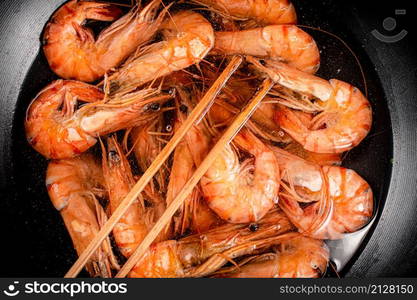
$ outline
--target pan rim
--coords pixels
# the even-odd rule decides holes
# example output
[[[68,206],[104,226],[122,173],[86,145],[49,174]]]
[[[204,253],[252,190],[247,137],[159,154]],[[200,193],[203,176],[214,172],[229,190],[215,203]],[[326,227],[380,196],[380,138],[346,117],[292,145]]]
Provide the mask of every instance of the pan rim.
[[[417,226],[410,234],[398,233],[393,228],[389,228],[389,224],[397,223],[397,228],[406,229],[409,224],[398,216],[407,215],[408,221],[417,218],[415,181],[417,183],[417,157],[416,153],[417,145],[417,131],[413,129],[412,116],[417,114],[417,106],[407,106],[416,98],[417,92],[411,88],[399,94],[399,86],[395,81],[399,79],[398,74],[389,73],[392,68],[392,48],[375,40],[369,40],[366,49],[367,53],[375,53],[369,57],[378,69],[378,75],[387,98],[393,134],[393,157],[394,161],[385,205],[379,214],[379,221],[375,225],[363,250],[344,276],[349,277],[403,276],[401,271],[397,271],[389,265],[401,264],[404,254],[410,255],[417,254],[417,249],[410,246],[405,246],[395,251],[380,246],[383,241],[388,241],[390,245],[411,239],[417,242]],[[37,14],[32,22],[34,37],[23,37],[2,44],[0,50],[0,65],[13,65],[10,73],[6,74],[4,69],[0,69],[0,92],[4,107],[0,112],[0,124],[2,132],[0,136],[0,188],[2,196],[10,192],[12,179],[10,175],[13,167],[11,154],[12,144],[10,140],[14,117],[14,108],[27,72],[38,53],[39,47],[39,37],[45,24],[51,13],[65,1],[61,0],[52,3],[48,1],[42,11],[31,13]],[[18,18],[23,18],[28,15],[25,11],[24,0],[5,0],[0,5],[0,11],[4,12],[0,25],[1,32],[10,32],[10,24],[14,24]],[[356,15],[352,20],[351,29],[357,36],[358,40],[368,35],[372,26]],[[404,84],[415,81],[417,74],[412,74],[411,70],[417,70],[417,62],[405,60],[394,68],[411,73],[401,74],[405,81]],[[24,57],[14,57],[15,51],[18,47],[24,50]],[[399,208],[393,206],[396,199],[401,199],[403,206]],[[400,52],[404,51],[400,47],[396,50]],[[36,42],[37,46],[33,47]]]

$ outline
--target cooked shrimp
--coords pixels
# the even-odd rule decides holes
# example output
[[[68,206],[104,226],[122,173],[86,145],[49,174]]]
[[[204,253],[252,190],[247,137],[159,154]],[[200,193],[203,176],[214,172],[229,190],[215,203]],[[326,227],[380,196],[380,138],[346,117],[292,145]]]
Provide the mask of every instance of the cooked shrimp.
[[[289,143],[293,141],[279,126],[274,120],[277,109],[275,103],[269,101],[269,99],[266,99],[260,103],[258,107],[253,114],[250,120],[248,120],[245,126],[258,136],[264,139],[279,143]],[[235,106],[229,103],[220,95],[217,99],[208,113],[213,128],[217,128],[222,126],[226,126],[232,122],[236,114],[240,112],[240,106]]]
[[[122,129],[139,125],[152,118],[157,114],[161,103],[167,100],[170,96],[160,94],[158,90],[149,89],[131,93],[120,98],[116,97],[107,101],[101,101],[104,96],[102,92],[94,86],[84,83],[75,81],[57,80],[49,85],[39,93],[31,103],[27,111],[25,125],[27,139],[34,149],[47,158],[59,159],[64,158],[69,158],[84,152],[96,143],[96,137]],[[76,109],[78,101],[91,102],[78,109]]]
[[[180,192],[195,170],[193,160],[187,144],[185,140],[182,140],[175,149],[166,198],[167,204],[168,205],[173,201],[179,192]],[[200,196],[199,191],[195,188],[185,200],[182,206],[178,210],[172,220],[172,233],[174,237],[182,235],[190,229],[192,220],[192,208]]]
[[[273,25],[264,27],[240,31],[228,32],[215,32],[215,43],[212,54],[224,54],[228,55],[241,54],[249,55],[281,61],[304,72],[310,73],[314,73],[318,70],[320,63],[320,54],[317,45],[311,36],[296,26],[294,25]]]
[[[307,161],[315,163],[319,165],[340,165],[342,162],[342,158],[340,153],[318,153],[305,150],[299,143],[293,141],[283,148],[285,150],[306,160]]]
[[[164,132],[164,123],[163,114],[159,114],[155,119],[150,121],[142,126],[133,128],[130,133],[130,139],[132,143],[132,146],[138,165],[142,172],[145,172],[160,152],[164,146],[164,139],[169,137],[172,134],[168,132]],[[167,166],[163,165],[154,177],[154,181],[150,183],[152,189],[156,192],[157,190],[161,193],[166,192],[167,180],[169,177],[169,171]]]
[[[157,30],[164,16],[164,12],[157,17],[157,10],[160,4],[161,0],[154,0],[141,10],[138,4],[127,14],[115,22],[105,30],[95,39],[91,30],[83,26],[87,19],[102,21],[112,21],[121,15],[121,11],[115,6],[99,2],[72,0],[64,5],[52,16],[51,20],[46,26],[43,38],[43,49],[51,69],[62,78],[92,82],[103,76],[106,72],[118,65],[139,46],[149,41]]]
[[[292,110],[284,107],[279,110],[275,117],[281,128],[285,131],[308,151],[323,153],[338,153],[350,150],[361,142],[369,132],[372,124],[372,110],[369,102],[363,94],[355,87],[345,82],[334,79],[327,81],[316,76],[301,72],[282,63],[267,60],[265,67],[253,58],[249,58],[259,69],[267,73],[275,82],[284,87],[295,91],[311,99],[310,101],[304,98],[298,102],[285,101],[285,104],[294,108],[299,107],[302,111],[306,106],[302,101],[309,101],[310,112],[319,113],[306,125]]]
[[[240,148],[254,156],[253,159],[248,159],[241,164],[236,153],[230,145],[226,146],[223,152],[215,161],[201,180],[201,185],[204,196],[210,208],[216,212],[221,218],[232,223],[240,223],[255,222],[262,218],[274,205],[278,201],[279,177],[279,166],[276,158],[270,149],[251,133],[247,130],[241,130],[234,140]]]
[[[304,160],[274,146],[272,149],[277,157],[282,171],[282,184],[283,190],[280,194],[280,205],[290,219],[302,233],[313,238],[326,239],[340,239],[344,233],[354,232],[364,226],[371,218],[373,211],[373,194],[369,184],[354,171],[346,168],[335,166],[321,166]],[[313,202],[303,209],[299,204],[299,202]]]
[[[130,256],[143,239],[151,228],[154,222],[154,218],[152,210],[155,206],[151,201],[156,199],[145,199],[143,192],[132,204],[114,227],[113,233],[116,243],[122,254],[126,257]],[[111,213],[114,212],[125,197],[130,191],[136,182],[133,177],[132,171],[129,163],[115,137],[108,137],[107,150],[102,144],[103,152],[103,157],[102,161],[103,167],[103,173],[109,197],[109,204]]]
[[[90,155],[85,154],[76,158],[51,161],[48,166],[46,177],[46,184],[49,196],[54,206],[60,213],[73,242],[75,249],[79,255],[85,250],[107,219],[103,209],[94,196],[104,196],[105,192],[104,188],[104,181],[101,168]],[[94,277],[111,277],[111,269],[119,269],[117,262],[113,254],[109,239],[107,238],[86,264],[86,268],[90,275]]]
[[[171,170],[171,174],[168,186],[166,197],[167,204],[171,203],[183,188],[194,172],[197,164],[199,165],[208,152],[208,141],[201,139],[199,145],[192,145],[188,143],[189,140],[196,141],[195,134],[199,132],[194,128],[191,128],[184,138],[175,149]],[[204,232],[211,228],[220,222],[216,214],[208,208],[207,204],[202,197],[199,187],[197,186],[187,198],[172,220],[172,233],[174,237],[182,236],[186,233],[197,233]],[[177,113],[174,128],[174,132],[179,129],[187,117],[186,114],[192,109],[190,99],[190,94],[180,86],[177,86],[177,104]]]
[[[175,149],[171,171],[170,179],[166,196],[167,204],[171,203],[182,189],[188,180],[190,179],[196,168],[208,152],[208,140],[196,136],[200,132],[195,128],[191,128],[184,138]],[[216,214],[208,208],[207,204],[202,197],[199,187],[196,187],[184,202],[182,206],[177,212],[172,221],[174,237],[180,236],[188,232],[195,233],[205,232],[220,222]],[[177,87],[178,95],[182,102],[178,103],[177,116],[174,130],[178,130],[186,118],[186,114],[191,108],[186,105],[190,105],[184,97],[190,96],[180,87]],[[188,143],[197,141],[197,140],[201,142],[197,145]]]
[[[109,203],[111,214],[116,210],[120,203],[129,192],[135,183],[129,163],[120,148],[114,137],[108,138],[108,145],[107,150],[103,147],[103,173],[105,180],[107,190],[109,194]],[[145,208],[142,197],[140,197],[140,202],[137,198],[126,211],[123,216],[114,227],[113,232],[117,246],[125,257],[129,257],[148,232],[151,221],[145,217]]]
[[[253,20],[258,24],[264,25],[279,24],[295,24],[297,20],[296,13],[293,5],[287,0],[236,0],[232,1],[228,0],[192,0],[192,2],[203,5],[226,16],[234,17],[239,19],[246,20],[248,19]]]
[[[285,150],[302,158],[308,161],[321,165],[340,165],[342,161],[342,153],[322,153],[312,152],[305,149],[302,145],[295,141],[287,135],[288,136],[288,140],[287,144],[284,148]],[[293,113],[297,116],[299,120],[305,124],[307,124],[311,122],[314,116],[312,113],[306,113],[298,110],[294,110]],[[278,110],[274,110],[272,120],[274,120]],[[277,122],[274,123],[278,126]]]
[[[273,210],[256,224],[226,224],[201,234],[193,235],[183,238],[177,241],[173,240],[169,240],[152,245],[131,272],[128,277],[194,277],[207,275],[223,266],[228,261],[226,257],[228,254],[231,259],[237,256],[247,254],[253,251],[256,247],[271,243],[271,239],[292,229],[292,225],[280,210]],[[227,251],[227,255],[222,255],[222,253]]]
[[[189,196],[188,196],[183,205],[176,213],[172,220],[172,236],[177,237],[182,236],[187,233],[199,233],[204,232],[212,228],[221,223],[220,219],[217,216],[207,205],[203,198],[198,185]],[[167,204],[173,201],[178,194],[192,175],[195,170],[195,165],[187,144],[182,142],[175,150],[172,169],[166,197]]]
[[[109,77],[111,90],[112,94],[128,92],[145,83],[150,82],[158,78],[188,67],[201,61],[211,49],[214,43],[214,32],[212,26],[204,17],[197,13],[190,11],[183,11],[176,14],[161,25],[162,31],[165,41],[150,45],[143,52],[139,51],[137,55],[129,59],[126,63],[120,70]]]
[[[227,82],[221,92],[216,98],[211,108],[207,114],[207,120],[210,126],[214,131],[218,128],[228,126],[234,119],[235,115],[239,113],[243,107],[252,97],[256,91],[258,85],[254,77],[243,72],[239,74],[239,69],[233,75]],[[293,140],[279,126],[275,120],[275,116],[277,108],[277,99],[267,96],[259,105],[245,125],[249,129],[258,136],[264,139],[279,143],[289,143]],[[209,84],[215,81],[219,74],[217,69],[210,68],[209,64],[203,64],[201,68],[205,81]],[[187,84],[188,87],[193,84]]]
[[[218,273],[215,277],[240,278],[318,278],[325,272],[329,261],[329,251],[326,245],[322,240],[318,240],[298,235],[298,236],[282,241],[276,248],[274,253],[269,253],[254,257],[248,261],[245,265],[238,267],[232,267]]]

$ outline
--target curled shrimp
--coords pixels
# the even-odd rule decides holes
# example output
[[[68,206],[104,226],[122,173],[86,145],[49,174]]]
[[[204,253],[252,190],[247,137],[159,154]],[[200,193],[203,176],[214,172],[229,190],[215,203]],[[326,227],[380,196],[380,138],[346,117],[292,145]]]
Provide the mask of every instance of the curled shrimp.
[[[156,198],[149,198],[145,199],[142,193],[132,204],[114,227],[113,234],[118,248],[125,257],[129,257],[147,234],[153,224],[155,219],[153,215],[153,208],[158,206],[151,202]],[[113,136],[108,138],[107,149],[102,145],[103,154],[102,163],[104,177],[107,191],[109,195],[109,203],[110,211],[114,212],[125,197],[129,192],[136,182],[134,179],[130,165],[115,137]]]
[[[138,4],[127,14],[115,22],[105,30],[95,39],[91,30],[83,26],[87,19],[103,21],[112,21],[121,15],[121,11],[115,6],[99,2],[71,0],[64,5],[52,16],[51,21],[47,24],[43,37],[43,50],[51,68],[56,74],[65,79],[71,79],[92,82],[103,76],[106,72],[118,65],[139,46],[150,40],[155,33],[163,18],[164,12],[157,16],[156,12],[160,4],[161,0],[154,0],[141,10]]]
[[[225,54],[227,55],[240,54],[250,55],[263,58],[267,58],[281,61],[304,72],[315,74],[320,65],[320,54],[317,46],[313,38],[295,25],[273,25],[264,27],[240,31],[224,32],[215,32],[215,43],[212,54]]]
[[[76,251],[80,255],[86,248],[99,231],[101,226],[107,221],[106,215],[103,209],[96,199],[96,196],[104,196],[104,180],[100,166],[91,155],[85,154],[76,158],[51,161],[48,166],[46,177],[46,184],[49,196],[54,206],[60,213],[73,242]],[[119,267],[116,259],[113,254],[109,239],[107,238],[86,264],[86,268],[90,275],[94,277],[111,277],[111,269],[118,269]]]
[[[156,277],[196,277],[205,276],[217,270],[235,257],[247,254],[253,251],[258,246],[272,245],[269,239],[273,239],[278,236],[293,229],[291,224],[284,214],[277,209],[270,212],[261,220],[255,224],[227,224],[220,226],[201,234],[197,234],[186,237],[179,240],[170,240],[157,243],[151,246],[139,262],[132,270],[128,277],[143,277],[147,278]]]
[[[123,67],[109,78],[112,93],[124,93],[133,89],[147,82],[150,82],[158,78],[188,67],[201,61],[213,47],[214,41],[214,32],[212,26],[202,15],[191,11],[181,11],[165,22],[160,26],[165,40],[159,43],[153,44],[139,52],[128,60]]]
[[[373,193],[368,183],[353,170],[335,166],[321,166],[304,160],[276,147],[271,148],[277,157],[282,171],[282,190],[280,194],[280,206],[302,234],[315,238],[324,239],[340,239],[344,233],[354,232],[367,224],[373,214]],[[311,203],[304,207],[300,206],[299,202]]]
[[[84,152],[95,144],[97,136],[107,134],[122,129],[142,124],[157,114],[161,104],[171,96],[160,94],[158,90],[152,89],[143,90],[104,101],[104,94],[94,86],[81,82],[65,80],[57,80],[49,85],[39,93],[31,103],[28,108],[25,121],[26,137],[33,148],[47,158],[57,159],[69,158]],[[78,101],[91,102],[76,110]]]
[[[303,100],[295,101],[286,100],[281,104],[310,112],[316,114],[309,124],[305,124],[292,110],[283,106],[276,115],[276,120],[282,129],[309,151],[321,153],[338,153],[350,150],[361,142],[369,132],[372,124],[372,110],[368,99],[355,87],[345,82],[334,79],[327,81],[316,76],[301,72],[284,64],[267,60],[265,67],[255,59],[249,58],[259,69],[267,73],[275,82],[284,87],[295,91],[304,96]]]
[[[246,260],[244,266],[232,267],[217,273],[214,277],[233,278],[318,278],[325,272],[329,261],[329,251],[326,245],[322,240],[317,240],[300,235],[284,240],[276,247],[274,252],[263,254]]]
[[[216,11],[225,16],[233,17],[241,20],[245,20],[249,19],[254,21],[258,24],[264,25],[279,24],[295,24],[297,20],[296,12],[293,5],[287,0],[232,0],[234,1],[226,0],[192,0],[192,2],[203,5],[212,10]]]
[[[279,177],[279,166],[277,160],[272,151],[248,130],[243,130],[235,137],[234,141],[241,148],[252,155],[254,158],[245,160],[241,165],[235,151],[228,145],[211,166],[201,180],[201,185],[204,196],[210,208],[216,212],[221,218],[232,223],[240,223],[255,222],[262,218],[274,205],[278,201]]]

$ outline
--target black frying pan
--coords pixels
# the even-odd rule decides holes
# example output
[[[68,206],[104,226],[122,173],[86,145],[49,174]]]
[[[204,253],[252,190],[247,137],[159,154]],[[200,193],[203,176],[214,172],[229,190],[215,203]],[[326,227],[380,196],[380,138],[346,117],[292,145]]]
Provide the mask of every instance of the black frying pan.
[[[408,9],[397,1],[394,7],[380,5],[376,8],[370,3],[351,2],[298,0],[294,1],[299,17],[299,23],[323,29],[336,34],[348,43],[359,59],[365,71],[367,88],[374,112],[374,121],[371,133],[358,147],[348,153],[344,165],[354,169],[370,183],[374,191],[377,210],[372,222],[357,234],[347,236],[343,241],[328,243],[334,253],[333,260],[341,275],[349,277],[401,276],[416,276],[417,256],[417,186],[416,157],[417,91],[416,86],[417,68],[416,47],[412,46],[415,39],[413,28],[407,26],[406,20],[411,18],[411,10],[404,15],[395,13],[395,9]],[[7,0],[0,3],[0,93],[1,97],[0,118],[0,176],[1,248],[4,253],[0,276],[44,277],[62,276],[75,260],[76,256],[69,237],[59,215],[49,201],[44,184],[46,161],[25,142],[23,123],[26,109],[30,101],[43,87],[57,77],[49,69],[40,47],[40,38],[42,30],[49,17],[64,0]],[[365,87],[359,68],[353,56],[340,41],[319,31],[306,29],[316,40],[322,52],[322,66],[318,74],[326,78],[336,78],[350,82],[364,91]],[[382,42],[401,32],[402,28],[409,31],[405,37],[394,43]],[[382,22],[388,16],[396,17],[397,25],[395,29],[392,19]],[[374,29],[379,31],[378,39],[371,34]]]

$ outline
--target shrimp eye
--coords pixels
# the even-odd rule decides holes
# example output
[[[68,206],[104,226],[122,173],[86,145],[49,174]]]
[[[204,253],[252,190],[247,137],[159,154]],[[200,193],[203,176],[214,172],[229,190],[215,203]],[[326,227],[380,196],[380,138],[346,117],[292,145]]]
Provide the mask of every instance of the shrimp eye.
[[[152,103],[151,105],[150,103],[149,109],[153,110],[154,111],[158,111],[160,108],[160,104],[158,103]]]
[[[188,107],[186,105],[182,104],[179,108],[182,113],[187,113],[188,109]]]
[[[108,156],[109,154],[109,159],[114,162],[116,162],[120,161],[120,158],[118,154],[115,150],[110,150]]]
[[[153,203],[149,201],[146,199],[144,201],[144,205],[146,208],[150,208],[153,207]]]
[[[253,223],[249,225],[249,230],[253,232],[255,232],[259,229],[259,225],[257,223]]]
[[[171,125],[167,125],[165,128],[165,129],[167,132],[171,132],[173,128],[172,127]]]
[[[173,88],[169,90],[168,93],[169,95],[174,96],[176,92],[176,90],[177,89]]]

